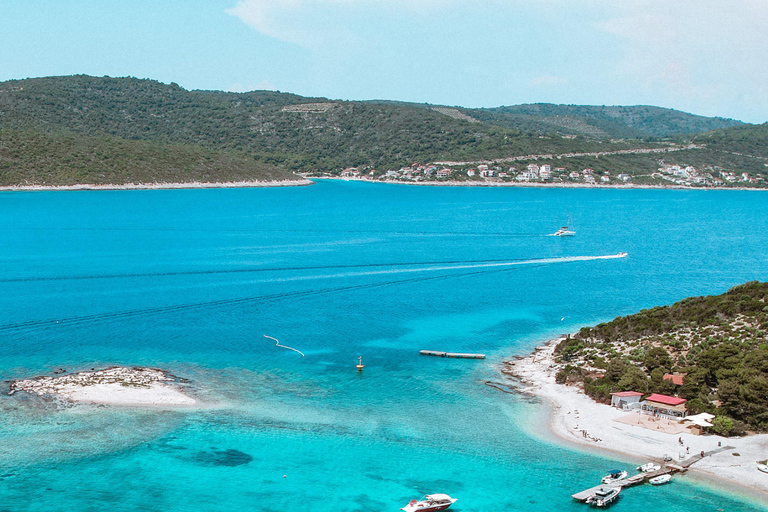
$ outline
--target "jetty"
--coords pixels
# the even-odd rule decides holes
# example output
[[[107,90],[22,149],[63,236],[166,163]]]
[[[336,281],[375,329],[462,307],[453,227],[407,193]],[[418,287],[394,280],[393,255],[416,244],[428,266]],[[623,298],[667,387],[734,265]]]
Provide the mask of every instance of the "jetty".
[[[696,454],[684,460],[677,464],[666,463],[658,470],[650,472],[640,473],[619,481],[598,485],[579,492],[572,495],[572,498],[578,501],[584,502],[595,495],[598,490],[602,488],[613,488],[617,487],[621,488],[630,487],[644,483],[653,478],[667,474],[683,473],[689,469],[693,464],[701,460],[706,456],[710,456],[723,451],[736,449],[732,446],[726,446],[701,454]]]
[[[486,358],[485,354],[469,353],[458,353],[437,351],[425,350],[421,350],[420,353],[422,355],[451,358],[474,359],[484,359]]]

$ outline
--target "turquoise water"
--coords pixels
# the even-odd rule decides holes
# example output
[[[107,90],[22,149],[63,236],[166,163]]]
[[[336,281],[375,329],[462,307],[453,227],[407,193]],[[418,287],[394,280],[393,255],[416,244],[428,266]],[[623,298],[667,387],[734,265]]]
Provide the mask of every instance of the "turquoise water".
[[[541,429],[541,406],[483,385],[483,380],[499,380],[497,365],[506,357],[524,353],[555,334],[692,295],[720,293],[749,279],[768,280],[768,196],[759,192],[715,191],[489,189],[391,186],[326,181],[309,187],[265,189],[0,193],[0,380],[119,364],[160,366],[185,379],[209,407],[183,411],[124,410],[86,405],[65,407],[21,394],[0,397],[0,511],[122,510],[209,511],[390,511],[427,492],[446,492],[460,499],[451,510],[587,510],[569,497],[621,462],[575,451],[530,433]],[[752,511],[762,506],[680,478],[665,488],[638,487],[625,492],[615,508],[630,512],[646,510],[649,502],[669,512],[697,510]],[[488,263],[614,254],[627,251],[627,259],[522,264],[488,268]],[[490,356],[482,362],[419,357],[419,349],[483,352]],[[569,240],[548,236],[571,214],[578,234]],[[263,333],[304,352],[306,357],[274,346]],[[361,354],[367,367],[360,376],[353,368]]]

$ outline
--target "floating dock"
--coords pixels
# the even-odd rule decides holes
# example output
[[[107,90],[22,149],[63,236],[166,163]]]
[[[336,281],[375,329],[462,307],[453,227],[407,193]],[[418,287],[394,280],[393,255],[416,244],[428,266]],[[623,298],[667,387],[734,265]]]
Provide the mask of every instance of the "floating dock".
[[[485,359],[485,354],[467,353],[457,353],[425,350],[421,350],[420,353],[422,355],[434,356],[439,357],[458,358],[469,359]]]
[[[618,487],[622,488],[638,485],[658,476],[685,472],[689,467],[703,458],[701,454],[697,454],[676,464],[665,464],[659,470],[651,472],[637,474],[620,481],[599,485],[571,495],[573,499],[583,502],[595,495],[598,490],[602,488],[609,488]],[[704,456],[710,456],[723,451],[736,449],[731,446],[725,446],[709,452],[704,453]]]

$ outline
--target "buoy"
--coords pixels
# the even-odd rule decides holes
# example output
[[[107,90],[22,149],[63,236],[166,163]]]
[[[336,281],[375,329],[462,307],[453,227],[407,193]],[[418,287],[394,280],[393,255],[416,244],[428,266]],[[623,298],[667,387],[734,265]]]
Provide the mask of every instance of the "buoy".
[[[362,363],[362,355],[361,357],[360,355],[358,364],[356,366],[358,372],[362,372],[364,366]]]
[[[287,478],[287,475],[283,475],[283,478]]]

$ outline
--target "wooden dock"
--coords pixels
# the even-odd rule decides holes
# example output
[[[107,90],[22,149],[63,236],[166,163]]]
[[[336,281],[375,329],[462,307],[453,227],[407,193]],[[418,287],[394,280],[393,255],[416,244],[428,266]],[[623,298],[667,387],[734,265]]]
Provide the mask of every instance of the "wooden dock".
[[[696,454],[682,461],[678,464],[664,464],[659,470],[645,473],[640,473],[619,481],[606,484],[602,484],[579,492],[572,495],[573,499],[583,502],[594,495],[600,488],[609,488],[618,487],[623,488],[641,484],[653,478],[667,474],[682,473],[686,471],[689,467],[703,458],[702,454]],[[704,453],[704,457],[713,455],[720,452],[735,449],[731,446],[726,446]]]
[[[457,353],[425,350],[421,350],[420,353],[422,355],[427,355],[432,356],[453,358],[474,359],[485,359],[485,354],[465,353]]]

